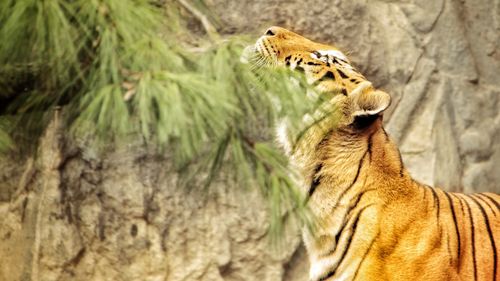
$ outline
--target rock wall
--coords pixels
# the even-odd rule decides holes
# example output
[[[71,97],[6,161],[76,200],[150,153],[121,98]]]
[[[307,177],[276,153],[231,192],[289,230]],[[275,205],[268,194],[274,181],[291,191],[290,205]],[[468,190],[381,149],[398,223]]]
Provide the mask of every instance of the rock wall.
[[[263,33],[270,25],[279,25],[297,32],[315,40],[335,45],[349,54],[357,67],[377,86],[391,94],[393,101],[391,108],[386,116],[386,128],[399,145],[405,164],[415,178],[422,182],[454,191],[500,191],[500,87],[500,0],[415,0],[401,1],[359,0],[345,1],[339,0],[325,1],[319,0],[301,1],[267,0],[243,1],[210,0],[211,6],[222,21],[223,33]]]
[[[16,179],[1,187],[1,193],[10,188],[10,196],[0,199],[0,281],[30,280],[39,281],[95,280],[126,281],[256,280],[265,281],[282,280],[298,249],[301,241],[297,228],[286,231],[282,251],[272,247],[268,238],[268,219],[265,202],[257,190],[245,190],[227,182],[218,182],[207,192],[177,188],[177,175],[169,165],[169,159],[148,152],[139,144],[116,148],[100,157],[86,145],[70,143],[64,136],[64,132],[56,118],[50,125],[41,142],[36,161],[30,158],[20,165],[18,159],[1,159],[1,179]]]
[[[64,138],[64,130],[56,117],[42,140],[37,159],[0,159],[0,281],[105,280],[219,281],[266,280],[307,281],[307,259],[297,229],[286,230],[285,245],[280,253],[273,251],[266,237],[268,223],[264,201],[256,191],[243,191],[232,183],[218,182],[212,193],[176,189],[177,176],[170,167],[168,158],[154,155],[137,144],[117,148],[100,157],[83,143],[72,143]],[[348,52],[359,69],[378,86],[391,94],[394,102],[386,118],[386,127],[400,145],[405,163],[416,178],[428,184],[439,185],[451,190],[500,192],[500,112],[500,81],[497,77],[500,67],[500,0],[373,1],[280,1],[274,0],[242,1],[212,0],[207,1],[221,19],[221,33],[263,32],[269,25],[281,25],[317,40],[334,44]]]

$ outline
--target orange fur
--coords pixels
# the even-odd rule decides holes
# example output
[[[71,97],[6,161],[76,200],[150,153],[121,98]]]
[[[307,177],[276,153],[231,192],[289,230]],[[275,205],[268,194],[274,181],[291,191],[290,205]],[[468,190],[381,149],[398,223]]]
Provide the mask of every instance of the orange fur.
[[[311,262],[310,281],[338,280],[500,280],[499,272],[500,216],[499,208],[500,196],[495,194],[479,194],[469,195],[450,193],[423,185],[413,180],[404,167],[398,149],[383,128],[382,118],[383,112],[390,104],[390,96],[384,92],[376,89],[351,65],[349,61],[337,48],[314,42],[283,28],[272,27],[255,44],[256,53],[268,61],[304,71],[308,80],[322,94],[333,93],[330,100],[322,105],[321,109],[304,119],[305,135],[296,143],[283,145],[294,148],[288,151],[290,158],[302,175],[302,183],[311,209],[318,219],[319,228],[313,234],[304,229],[304,240]],[[333,109],[338,114],[325,114]]]

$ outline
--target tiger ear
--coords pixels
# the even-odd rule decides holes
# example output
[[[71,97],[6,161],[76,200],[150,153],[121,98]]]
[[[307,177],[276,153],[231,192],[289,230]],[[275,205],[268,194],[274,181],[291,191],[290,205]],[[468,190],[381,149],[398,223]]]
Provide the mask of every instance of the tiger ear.
[[[354,94],[353,98],[355,106],[355,109],[352,116],[372,116],[379,115],[388,108],[391,103],[391,99],[390,95],[383,91],[377,90],[371,90],[365,91]]]

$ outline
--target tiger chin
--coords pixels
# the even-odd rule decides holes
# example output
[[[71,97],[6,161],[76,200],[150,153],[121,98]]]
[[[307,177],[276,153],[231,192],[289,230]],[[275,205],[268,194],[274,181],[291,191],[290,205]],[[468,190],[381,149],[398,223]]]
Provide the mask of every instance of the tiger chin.
[[[313,233],[303,230],[303,237],[311,264],[309,275],[311,281],[342,280],[482,280],[492,281],[500,280],[499,269],[500,221],[500,196],[492,193],[465,194],[451,193],[421,184],[413,180],[403,164],[399,150],[383,128],[383,112],[392,104],[390,95],[374,87],[350,62],[346,55],[335,47],[315,42],[283,28],[271,27],[247,51],[265,60],[271,65],[278,65],[304,72],[307,80],[320,95],[328,95],[328,99],[312,114],[304,116],[304,135],[294,143],[289,142],[294,138],[287,135],[286,122],[278,130],[278,138],[301,176],[301,186],[319,226]]]

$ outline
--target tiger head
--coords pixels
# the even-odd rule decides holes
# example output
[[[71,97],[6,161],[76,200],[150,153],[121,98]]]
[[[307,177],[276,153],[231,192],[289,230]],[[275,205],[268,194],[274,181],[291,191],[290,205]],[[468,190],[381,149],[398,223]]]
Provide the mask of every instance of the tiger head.
[[[367,118],[371,120],[377,119],[390,104],[391,98],[387,93],[375,89],[369,81],[353,67],[346,55],[333,46],[317,43],[281,27],[271,27],[257,41],[253,47],[255,54],[271,65],[278,65],[304,72],[308,83],[314,86],[317,91],[322,94],[327,93],[333,94],[333,98],[329,100],[332,105],[339,108],[342,115],[340,125],[351,125],[358,120],[362,119],[366,122]]]

